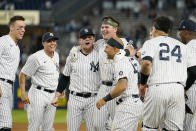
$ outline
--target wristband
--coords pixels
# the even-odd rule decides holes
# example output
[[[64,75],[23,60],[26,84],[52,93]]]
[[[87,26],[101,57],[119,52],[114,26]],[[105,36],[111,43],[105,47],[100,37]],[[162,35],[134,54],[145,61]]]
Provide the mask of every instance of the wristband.
[[[141,84],[144,85],[146,84],[148,79],[149,75],[146,75],[142,73],[140,73],[141,75]]]
[[[130,55],[130,51],[128,49],[124,49],[125,53],[125,56],[129,56]]]
[[[105,102],[109,101],[113,99],[110,94],[110,93],[103,98],[103,99]]]

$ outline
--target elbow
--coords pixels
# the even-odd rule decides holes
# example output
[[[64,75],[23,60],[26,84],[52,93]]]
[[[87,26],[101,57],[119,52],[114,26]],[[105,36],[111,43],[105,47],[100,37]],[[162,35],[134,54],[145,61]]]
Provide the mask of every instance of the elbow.
[[[142,63],[142,67],[150,67],[151,65],[151,61],[147,60],[144,60]]]

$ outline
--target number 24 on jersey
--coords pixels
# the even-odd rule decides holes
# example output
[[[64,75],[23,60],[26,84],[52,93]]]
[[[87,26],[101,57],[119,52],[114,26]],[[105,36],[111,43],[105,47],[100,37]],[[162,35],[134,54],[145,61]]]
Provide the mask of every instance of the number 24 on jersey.
[[[169,55],[171,52],[171,57],[176,57],[176,62],[181,63],[182,54],[181,53],[181,49],[179,45],[175,45],[175,47],[171,50],[168,44],[164,43],[160,43],[159,46],[164,48],[165,49],[161,49],[159,53],[159,59],[165,61],[170,61],[170,55]]]

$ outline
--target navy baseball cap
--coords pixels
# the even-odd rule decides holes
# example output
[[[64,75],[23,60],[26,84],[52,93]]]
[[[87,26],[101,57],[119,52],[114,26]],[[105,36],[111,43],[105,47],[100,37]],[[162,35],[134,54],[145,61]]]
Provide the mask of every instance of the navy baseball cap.
[[[183,20],[181,21],[178,29],[181,30],[185,30],[193,32],[196,32],[196,23],[191,20],[187,19],[185,20]]]
[[[86,35],[91,35],[95,36],[95,35],[91,28],[87,27],[84,27],[80,29],[79,34],[79,38],[80,38]]]
[[[42,37],[42,42],[45,42],[51,39],[58,40],[59,38],[54,35],[54,34],[50,32],[46,32]]]

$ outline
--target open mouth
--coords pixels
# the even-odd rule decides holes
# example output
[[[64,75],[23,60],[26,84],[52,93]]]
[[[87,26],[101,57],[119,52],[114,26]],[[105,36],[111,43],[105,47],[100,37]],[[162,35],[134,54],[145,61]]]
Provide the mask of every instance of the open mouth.
[[[88,45],[91,43],[88,42],[84,44]]]

